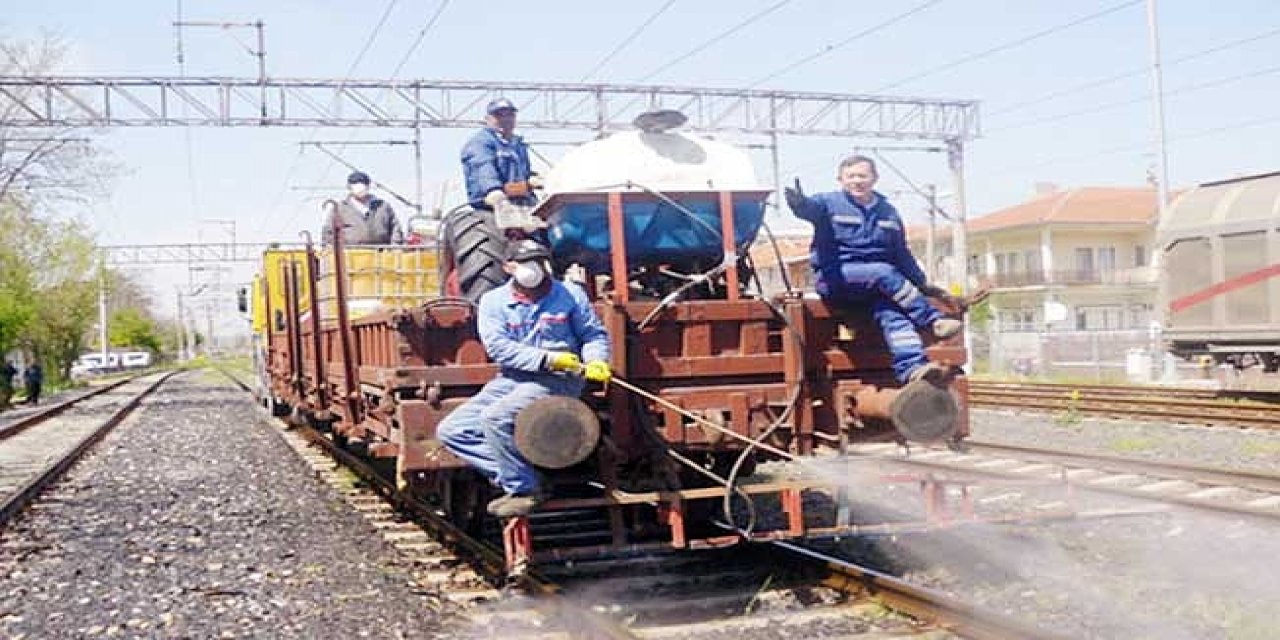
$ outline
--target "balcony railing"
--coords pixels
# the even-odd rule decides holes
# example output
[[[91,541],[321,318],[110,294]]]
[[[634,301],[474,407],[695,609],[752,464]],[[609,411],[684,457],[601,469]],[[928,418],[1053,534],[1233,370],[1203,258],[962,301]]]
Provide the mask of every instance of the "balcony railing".
[[[1047,270],[1013,272],[992,274],[980,274],[976,276],[981,286],[992,288],[1010,288],[1047,285],[1052,284],[1068,285],[1127,284],[1148,284],[1156,282],[1157,274],[1152,267],[1135,267],[1137,268],[1110,270],[1087,269]]]

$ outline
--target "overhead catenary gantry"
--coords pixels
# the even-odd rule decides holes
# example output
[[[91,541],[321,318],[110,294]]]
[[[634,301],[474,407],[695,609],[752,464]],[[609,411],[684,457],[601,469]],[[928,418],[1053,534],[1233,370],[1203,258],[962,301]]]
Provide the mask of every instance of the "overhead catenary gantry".
[[[509,97],[520,105],[522,128],[612,131],[632,128],[631,121],[640,112],[657,108],[679,109],[690,118],[686,128],[702,132],[950,140],[965,141],[979,134],[977,101],[829,93],[648,85],[500,82],[351,80],[331,79],[269,79],[200,77],[0,76],[0,127],[209,126],[396,127],[475,127],[486,103],[497,95]]]
[[[939,141],[945,143],[956,196],[952,211],[958,224],[956,274],[962,287],[967,278],[962,250],[964,221],[963,144],[980,134],[978,103],[972,100],[725,88],[612,84],[503,82],[130,76],[0,76],[0,128],[208,126],[412,128],[416,139],[424,128],[469,128],[477,125],[487,101],[502,95],[521,105],[521,128],[594,131],[598,134],[632,128],[635,115],[657,108],[678,109],[690,118],[684,128],[702,133],[762,135],[770,137],[775,188],[780,188],[778,141],[781,135]]]

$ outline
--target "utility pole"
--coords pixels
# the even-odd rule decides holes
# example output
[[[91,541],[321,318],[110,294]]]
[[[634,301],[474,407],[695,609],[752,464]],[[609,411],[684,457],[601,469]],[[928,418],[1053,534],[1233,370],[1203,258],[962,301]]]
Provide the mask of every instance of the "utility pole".
[[[1168,195],[1168,162],[1166,142],[1166,132],[1163,102],[1162,73],[1157,12],[1157,0],[1146,0],[1148,31],[1148,39],[1151,67],[1153,112],[1155,141],[1157,161],[1156,191],[1158,200],[1158,223],[1164,222],[1167,217]]]
[[[98,309],[99,319],[99,341],[103,367],[107,368],[109,363],[108,321],[107,314],[107,285],[105,265],[100,264],[99,283]]]
[[[267,84],[264,22],[260,19],[253,22],[188,21],[182,20],[181,7],[181,1],[178,5],[178,20],[172,23],[175,28],[177,40],[177,53],[179,65],[184,63],[184,53],[181,28],[186,27],[213,27],[228,30],[234,28],[252,28],[256,30],[256,48],[248,45],[236,38],[237,42],[246,49],[249,54],[257,58],[258,75],[257,82],[259,89],[259,113],[262,125],[267,123]]]
[[[962,295],[968,294],[968,258],[966,222],[967,216],[964,179],[963,142],[957,138],[949,138],[947,142],[948,164],[952,174],[954,200],[951,213],[953,234],[952,240],[954,271],[953,275]]]
[[[937,200],[936,186],[932,184],[927,184],[923,186],[927,196],[928,210],[928,223],[926,239],[926,263],[925,272],[928,280],[932,282],[936,280],[935,266],[936,262],[936,236]]]
[[[181,362],[186,360],[186,337],[184,321],[183,299],[183,295],[180,287],[175,286],[175,291],[177,303],[177,314],[175,319],[176,347],[176,359]]]

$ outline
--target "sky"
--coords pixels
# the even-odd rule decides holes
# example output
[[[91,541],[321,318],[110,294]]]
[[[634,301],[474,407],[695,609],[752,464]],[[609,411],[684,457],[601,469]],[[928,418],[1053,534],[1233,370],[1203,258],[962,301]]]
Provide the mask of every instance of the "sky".
[[[59,73],[74,75],[178,75],[174,27],[180,1],[185,20],[265,21],[268,74],[274,77],[385,78],[405,59],[399,79],[578,81],[595,68],[591,81],[733,87],[973,99],[980,102],[982,134],[966,147],[965,184],[970,218],[1031,198],[1035,184],[1144,186],[1155,161],[1146,3],[1133,0],[902,0],[874,3],[827,0],[700,0],[566,1],[314,0],[122,0],[107,5],[95,0],[52,0],[41,3],[11,3],[0,16],[0,41],[35,39],[51,33],[69,47]],[[295,241],[300,230],[320,224],[319,199],[341,193],[347,171],[300,141],[408,139],[403,130],[172,128],[102,130],[88,133],[123,169],[110,194],[77,213],[106,245],[230,240],[233,220],[237,241]],[[1280,115],[1280,2],[1256,0],[1158,1],[1171,188],[1280,169]],[[236,38],[251,42],[252,32],[194,28],[183,31],[186,74],[254,77],[257,64]],[[874,140],[791,137],[781,143],[782,179],[797,177],[812,191],[834,188],[834,166],[851,149],[876,145]],[[424,174],[429,195],[447,185],[447,202],[460,202],[458,151],[470,130],[424,130]],[[413,192],[412,156],[407,147],[351,146],[342,155],[403,194]],[[887,156],[917,184],[936,184],[944,197],[953,190],[943,154],[895,151]],[[175,288],[210,276],[171,268],[138,270],[161,305],[171,306]],[[881,188],[911,222],[921,220],[922,203],[901,179],[882,169]],[[250,267],[236,266],[218,276],[229,282],[250,280]],[[905,17],[840,47],[828,47],[907,12]],[[760,178],[771,178],[767,152],[752,151]],[[650,24],[606,62],[605,57],[649,19]],[[804,224],[785,216],[774,221],[782,229],[802,229]],[[439,15],[418,48],[410,48],[430,18]],[[554,160],[565,148],[547,145],[541,152]],[[756,85],[791,63],[826,52]],[[553,134],[525,130],[535,144]],[[764,17],[734,30],[757,13]]]

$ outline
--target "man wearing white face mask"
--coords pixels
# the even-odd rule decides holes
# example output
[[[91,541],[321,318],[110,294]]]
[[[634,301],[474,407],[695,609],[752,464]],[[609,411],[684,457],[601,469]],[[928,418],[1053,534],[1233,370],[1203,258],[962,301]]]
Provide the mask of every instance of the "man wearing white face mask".
[[[359,171],[350,174],[347,181],[349,195],[340,202],[327,221],[322,234],[323,243],[327,245],[332,244],[334,215],[340,220],[343,231],[343,246],[358,245],[401,244],[405,241],[394,211],[389,204],[371,194],[369,187],[371,181],[368,175]]]
[[[532,239],[513,244],[503,268],[513,277],[504,285],[483,295],[479,303],[478,333],[491,360],[500,367],[500,373],[476,395],[450,413],[437,427],[437,437],[450,451],[479,470],[505,493],[487,506],[490,513],[501,518],[528,514],[544,499],[534,467],[519,454],[514,442],[515,418],[520,411],[538,399],[552,395],[577,397],[582,393],[584,381],[607,382],[612,376],[608,363],[610,352],[608,336],[582,288],[554,279],[548,250]]]

